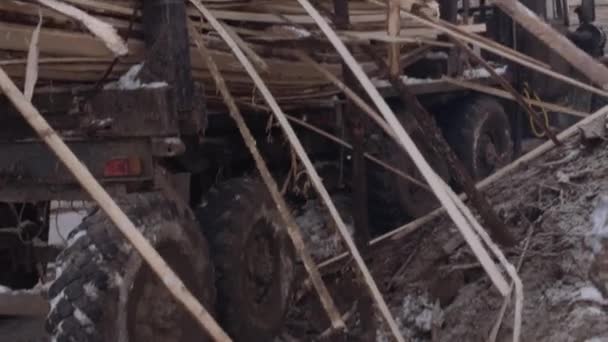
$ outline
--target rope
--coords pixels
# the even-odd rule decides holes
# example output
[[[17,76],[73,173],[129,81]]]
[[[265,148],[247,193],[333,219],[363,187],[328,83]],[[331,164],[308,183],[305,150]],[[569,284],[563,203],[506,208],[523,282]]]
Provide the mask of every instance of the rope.
[[[545,132],[541,129],[538,129],[534,121],[532,114],[528,113],[529,123],[533,134],[538,138],[542,138],[546,136]],[[531,90],[527,82],[524,85],[524,96],[529,100],[533,99],[542,102],[542,101],[538,95],[535,91]],[[546,109],[542,107],[539,108],[542,110],[544,120],[546,127],[549,127],[549,117],[548,113]]]

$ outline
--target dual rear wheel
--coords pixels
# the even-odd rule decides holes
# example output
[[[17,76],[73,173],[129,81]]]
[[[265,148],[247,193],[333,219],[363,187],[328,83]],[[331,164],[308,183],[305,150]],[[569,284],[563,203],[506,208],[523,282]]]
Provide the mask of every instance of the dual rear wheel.
[[[175,205],[159,194],[131,195],[120,200],[121,206],[191,291],[218,320],[222,326],[235,341],[270,341],[281,327],[292,296],[294,256],[290,242],[263,185],[251,179],[239,179],[221,185],[211,191],[195,211],[200,223],[179,213]],[[47,321],[47,331],[58,341],[122,341],[135,342],[174,341],[205,341],[198,325],[184,309],[175,301],[161,282],[102,212],[91,214],[70,236],[68,248],[64,250],[57,260],[57,276],[49,291],[51,309]]]
[[[474,180],[481,180],[507,164],[513,159],[513,142],[510,122],[501,103],[491,97],[470,97],[463,101],[443,107],[437,117],[446,140]],[[440,205],[433,193],[378,166],[370,164],[368,171],[370,219],[375,232],[382,233],[408,221],[423,216]],[[427,184],[414,164],[402,149],[383,134],[371,137],[369,149],[384,160],[423,183]],[[402,123],[426,159],[437,174],[449,183],[450,177],[448,166],[444,158],[436,155],[426,141],[426,132],[416,125],[411,123],[415,120],[402,108],[396,110]]]

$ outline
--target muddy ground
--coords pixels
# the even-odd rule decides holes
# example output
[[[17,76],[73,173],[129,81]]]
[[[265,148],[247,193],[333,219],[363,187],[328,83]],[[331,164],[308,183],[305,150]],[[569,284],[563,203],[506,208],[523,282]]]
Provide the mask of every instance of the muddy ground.
[[[580,137],[568,141],[566,146],[554,150],[499,181],[486,190],[490,200],[520,242],[516,247],[504,250],[513,266],[521,263],[520,275],[524,285],[524,300],[522,341],[574,341],[597,342],[608,341],[608,302],[589,279],[592,256],[589,234],[593,227],[591,217],[601,194],[608,194],[608,143],[581,144]],[[444,216],[401,241],[382,246],[375,250],[369,264],[381,289],[385,295],[404,335],[413,341],[487,341],[504,300],[493,286],[451,223]],[[284,335],[285,339],[314,340],[328,327],[314,294],[309,291],[299,299]],[[343,312],[349,312],[358,295],[364,293],[362,289],[344,290],[350,276],[345,267],[328,277]],[[512,341],[513,306],[509,305],[496,341]],[[377,341],[389,341],[384,325],[377,330]],[[358,316],[353,314],[349,321],[357,337]]]

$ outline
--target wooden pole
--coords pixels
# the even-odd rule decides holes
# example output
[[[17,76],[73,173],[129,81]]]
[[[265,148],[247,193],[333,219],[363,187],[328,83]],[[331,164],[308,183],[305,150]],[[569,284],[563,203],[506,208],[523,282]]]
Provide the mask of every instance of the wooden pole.
[[[200,0],[189,0],[199,11],[228,45],[254,82],[267,103],[269,105],[296,153],[305,167],[310,179],[322,200],[328,209],[336,224],[337,228],[354,259],[382,315],[387,322],[396,340],[400,342],[404,342],[398,327],[371,274],[355,244],[348,229],[319,176],[306,152],[282,110],[273,96],[267,86],[248,59],[219,22],[203,4]]]
[[[446,190],[443,182],[424,158],[393,112],[363,70],[332,28],[308,0],[296,0],[306,10],[337,51],[356,77],[393,130],[398,138],[402,146],[408,153],[429,185],[449,214],[498,290],[505,296],[508,292],[508,285],[479,239]],[[364,265],[364,260],[359,260],[360,254],[353,255],[357,262]],[[385,308],[380,307],[381,311]]]
[[[190,22],[189,28],[193,39],[203,60],[205,60],[216,85],[222,96],[225,103],[229,110],[231,116],[234,120],[254,160],[262,178],[265,183],[282,218],[287,227],[287,232],[291,239],[297,252],[301,259],[319,296],[321,303],[325,310],[330,320],[333,329],[345,329],[345,324],[327,288],[324,283],[317,267],[309,252],[305,245],[303,237],[295,220],[289,209],[289,207],[280,192],[277,184],[259,151],[254,137],[247,125],[236,103],[227,86],[226,82],[219,69],[210,52],[206,46],[200,34]]]
[[[0,89],[20,112],[25,119],[74,176],[84,189],[109,217],[115,225],[133,246],[169,290],[176,300],[182,304],[208,334],[216,341],[232,341],[198,300],[197,300],[173,271],[103,188],[86,167],[74,154],[32,104],[23,95],[8,76],[4,70],[0,67]]]
[[[356,246],[363,257],[369,255],[369,243],[371,239],[369,215],[368,174],[366,160],[364,156],[365,139],[368,126],[364,115],[348,97],[342,108],[344,118],[343,123],[348,130],[353,148],[351,157],[351,183],[353,184],[351,206],[354,231],[354,239]],[[354,293],[361,293],[356,304],[362,332],[361,339],[368,341],[375,341],[377,331],[373,305],[373,300],[366,291],[365,278],[359,276],[355,271],[351,278],[350,290]],[[346,30],[350,28],[350,8],[348,0],[333,0],[334,8],[343,10],[340,12],[336,11],[334,20],[338,30]],[[361,89],[358,85],[354,76],[343,61],[341,65],[342,73],[342,81],[352,85],[357,93],[362,93]],[[397,49],[395,59],[397,69],[400,57]]]
[[[534,36],[544,43],[548,49],[552,50],[569,62],[569,64],[584,75],[590,80],[605,90],[608,88],[608,69],[588,54],[579,48],[566,37],[558,32],[520,2],[516,0],[497,0],[493,3],[502,10]]]
[[[387,30],[390,38],[396,38],[399,36],[401,29],[400,2],[400,0],[389,0],[387,9],[388,13],[388,18],[387,22],[388,26]],[[390,69],[390,75],[394,76],[398,76],[401,74],[400,67],[400,53],[401,45],[398,43],[389,43],[388,54],[388,58]]]

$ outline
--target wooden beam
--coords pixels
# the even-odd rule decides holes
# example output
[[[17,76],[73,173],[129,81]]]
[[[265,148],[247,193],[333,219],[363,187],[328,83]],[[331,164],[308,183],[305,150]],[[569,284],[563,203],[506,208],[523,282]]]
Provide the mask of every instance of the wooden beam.
[[[400,15],[400,0],[389,0],[388,2],[389,6],[387,7],[388,17],[387,23],[388,25],[387,29],[389,37],[393,38],[397,38],[401,30]],[[397,76],[401,74],[400,67],[400,59],[401,45],[398,43],[390,43],[388,50],[388,58],[391,76]]]

